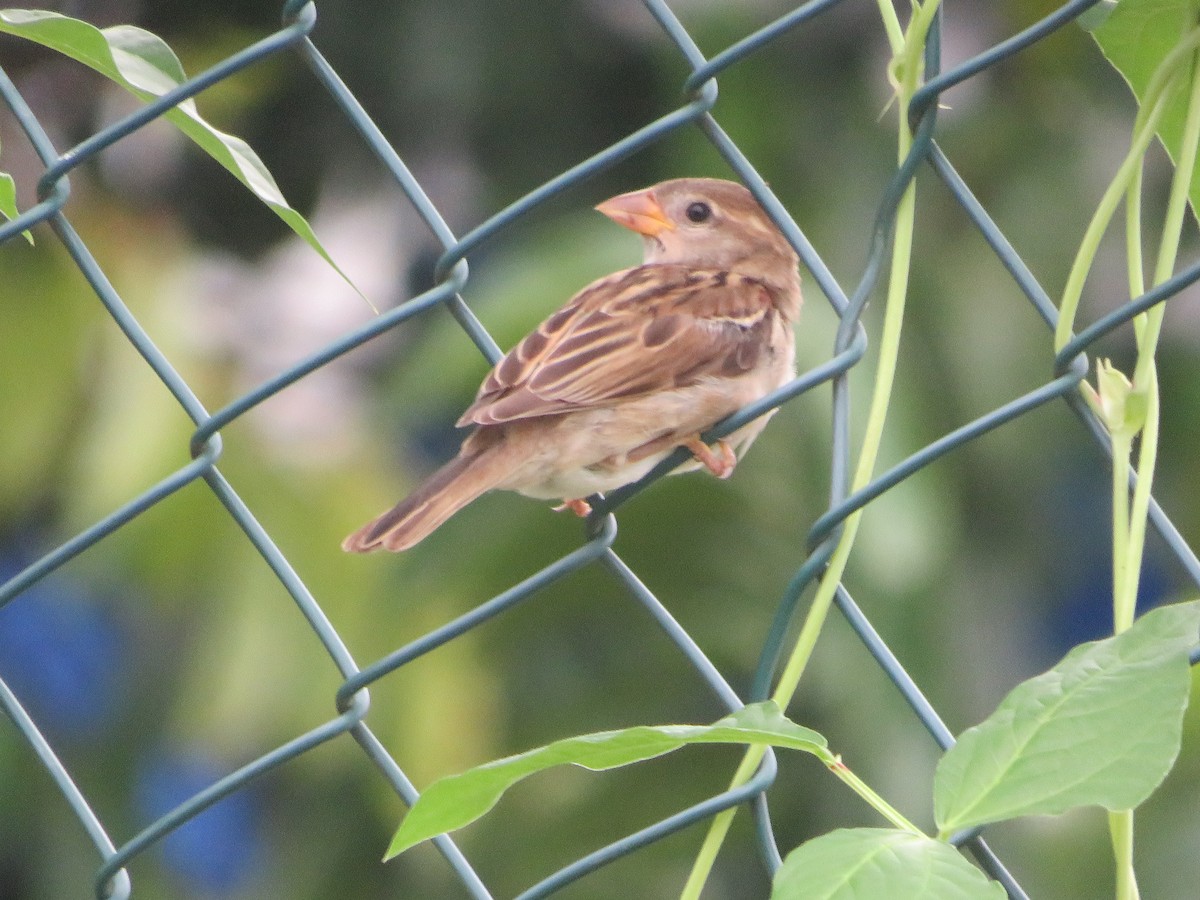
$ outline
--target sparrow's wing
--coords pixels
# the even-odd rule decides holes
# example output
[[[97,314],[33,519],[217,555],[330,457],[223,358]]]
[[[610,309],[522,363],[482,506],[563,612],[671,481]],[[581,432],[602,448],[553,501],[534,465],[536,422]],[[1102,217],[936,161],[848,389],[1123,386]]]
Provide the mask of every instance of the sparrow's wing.
[[[778,314],[770,291],[761,281],[726,271],[654,263],[619,272],[589,285],[527,337],[495,366],[473,402],[458,424],[493,424],[590,408],[658,391],[686,387],[709,375],[735,376],[753,368],[768,345],[766,338]]]

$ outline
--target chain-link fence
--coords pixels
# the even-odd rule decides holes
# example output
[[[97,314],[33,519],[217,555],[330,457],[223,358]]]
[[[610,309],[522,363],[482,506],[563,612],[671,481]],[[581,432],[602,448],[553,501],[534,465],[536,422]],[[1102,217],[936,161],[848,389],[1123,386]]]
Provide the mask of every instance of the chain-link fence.
[[[52,144],[35,113],[0,69],[0,92],[44,165],[36,204],[0,228],[0,241],[16,241],[23,230],[42,224],[41,240],[59,240],[112,320],[193,424],[188,461],[156,484],[22,566],[0,588],[0,603],[17,607],[38,584],[85,551],[103,553],[107,542],[140,515],[192,485],[205,485],[269,567],[340,676],[333,718],[257,754],[119,841],[94,797],[87,795],[16,693],[0,682],[0,702],[24,744],[21,752],[35,756],[96,849],[96,897],[140,896],[129,864],[211,806],[250,787],[262,776],[327,744],[353,738],[365,763],[408,805],[418,789],[370,724],[367,689],[581,569],[598,568],[607,571],[646,612],[727,709],[766,696],[801,599],[828,562],[846,517],[956,449],[1047,404],[1063,401],[1102,449],[1108,446],[1105,430],[1083,402],[1077,386],[1088,371],[1091,348],[1144,310],[1172,298],[1200,276],[1200,265],[1192,265],[1149,293],[1093,322],[1056,355],[1050,349],[1057,307],[938,145],[940,100],[946,92],[1008,61],[1074,21],[1096,1],[1075,0],[1000,43],[942,72],[941,35],[948,9],[933,24],[925,60],[925,82],[908,110],[916,138],[911,151],[879,196],[874,228],[863,240],[871,251],[858,281],[846,289],[713,113],[721,78],[777,39],[807,27],[838,0],[812,0],[708,57],[698,49],[682,19],[663,0],[645,0],[644,7],[687,69],[680,105],[532,190],[461,236],[453,233],[423,187],[321,53],[313,34],[320,5],[289,1],[280,30],[225,57],[186,83],[61,152]],[[470,281],[466,259],[539,206],[682,130],[698,131],[763,204],[801,256],[803,268],[832,307],[839,323],[829,357],[808,367],[797,380],[721,424],[705,437],[715,439],[764,412],[829,384],[833,418],[829,448],[830,502],[809,532],[807,556],[796,550],[793,573],[761,647],[761,662],[749,692],[740,694],[613,546],[621,505],[683,460],[679,452],[640,483],[610,494],[594,512],[590,536],[575,549],[534,574],[378,659],[363,660],[332,625],[323,603],[223,471],[221,433],[259,405],[291,390],[320,368],[445,306],[488,361],[499,358],[497,345],[461,295]],[[298,55],[404,194],[441,246],[434,284],[212,411],[126,303],[71,221],[71,174],[183,101],[279,54]],[[848,490],[853,454],[850,373],[868,354],[868,336],[861,320],[883,270],[899,199],[912,178],[931,169],[1048,328],[1044,354],[1048,380],[915,451],[851,496]],[[753,802],[758,843],[769,869],[780,863],[768,807],[777,764],[770,756],[755,779],[740,789],[716,794],[579,858],[527,888],[521,897],[544,897],[590,873],[730,806]],[[952,744],[952,734],[843,585],[835,600],[846,620],[940,748]],[[1189,579],[1200,586],[1200,563],[1157,503],[1150,520]],[[468,896],[492,896],[467,856],[445,835],[434,842]],[[978,833],[961,839],[981,866],[1017,898],[1027,895]],[[3,302],[37,308],[37,294],[5,288]],[[36,379],[36,375],[6,371],[5,379]]]

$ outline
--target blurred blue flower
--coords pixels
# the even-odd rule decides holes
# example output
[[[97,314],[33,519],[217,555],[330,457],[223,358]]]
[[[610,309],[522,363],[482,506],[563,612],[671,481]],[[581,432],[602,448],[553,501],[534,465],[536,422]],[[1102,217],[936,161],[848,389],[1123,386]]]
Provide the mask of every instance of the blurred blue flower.
[[[251,785],[238,790],[200,813],[164,838],[160,845],[163,860],[169,869],[192,889],[206,896],[218,897],[239,891],[262,869],[265,855],[263,836],[263,809],[259,794]],[[160,752],[148,759],[138,773],[133,798],[139,817],[149,822],[161,816],[214,783],[226,773],[203,751],[184,750]]]
[[[93,739],[112,722],[126,694],[129,641],[109,606],[92,595],[86,586],[59,574],[51,574],[0,608],[0,674],[44,733],[53,740]],[[19,573],[26,563],[16,555],[0,553],[0,584]]]
[[[1075,576],[1050,617],[1048,638],[1056,652],[1061,655],[1077,644],[1100,639],[1112,634],[1113,627],[1112,604],[1112,575],[1111,554],[1096,554],[1090,565],[1078,567]],[[1136,606],[1138,616],[1169,598],[1173,588],[1169,572],[1148,554],[1141,569]]]
[[[1099,467],[1085,467],[1077,463],[1077,468],[1066,473],[1049,498],[1048,519],[1053,533],[1059,536],[1052,560],[1054,566],[1052,593],[1044,605],[1046,651],[1056,659],[1078,644],[1112,635],[1112,547],[1111,490],[1107,473]],[[1136,606],[1138,616],[1168,599],[1178,587],[1168,556],[1150,528],[1140,573]]]

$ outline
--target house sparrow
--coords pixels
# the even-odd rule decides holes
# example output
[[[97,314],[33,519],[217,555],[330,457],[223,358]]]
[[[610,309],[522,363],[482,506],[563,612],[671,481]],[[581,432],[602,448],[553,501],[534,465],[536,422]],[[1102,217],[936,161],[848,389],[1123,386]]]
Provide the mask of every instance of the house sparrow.
[[[680,445],[689,449],[695,459],[675,471],[704,467],[722,479],[731,473],[738,457],[762,429],[771,413],[762,415],[710,448],[699,439],[700,432],[794,378],[794,323],[802,306],[797,254],[744,186],[723,180],[686,177],[612,198],[595,209],[644,237],[645,264],[609,275],[587,286],[497,363],[457,425],[475,427],[454,457],[399,504],[344,539],[344,551],[405,550],[422,540],[462,507],[491,489],[513,490],[537,499],[562,499],[564,507],[584,517],[591,511],[584,497],[635,482]]]

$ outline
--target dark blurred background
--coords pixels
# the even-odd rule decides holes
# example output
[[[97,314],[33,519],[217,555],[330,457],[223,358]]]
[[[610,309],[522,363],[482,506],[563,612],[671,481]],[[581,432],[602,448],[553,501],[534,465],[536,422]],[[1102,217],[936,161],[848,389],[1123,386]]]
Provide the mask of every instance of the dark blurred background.
[[[194,483],[0,609],[0,673],[40,725],[119,845],[199,788],[331,717],[338,675],[280,585],[205,487]],[[221,469],[298,570],[361,666],[475,606],[579,545],[580,524],[513,494],[486,497],[409,554],[349,558],[337,543],[455,451],[454,423],[487,367],[444,310],[436,309],[295,385],[225,428]],[[1073,414],[1056,403],[963,448],[869,506],[845,583],[955,732],[981,720],[1014,684],[1110,628],[1107,464]],[[584,158],[679,105],[687,67],[636,0],[320,2],[314,40],[382,128],[458,235]],[[73,173],[67,213],[125,300],[211,411],[371,318],[364,301],[235,181],[163,123],[155,123]],[[15,240],[0,248],[0,581],[185,464],[192,426],[119,333],[55,239],[43,227],[34,248]],[[562,736],[635,724],[712,721],[723,711],[645,614],[603,570],[590,567],[373,686],[369,723],[416,784]],[[829,395],[823,388],[783,408],[729,483],[697,475],[660,482],[621,509],[616,549],[743,692],[771,617],[829,492]],[[877,202],[895,164],[895,108],[888,108],[887,49],[875,3],[854,0],[793,31],[721,76],[716,116],[787,206],[848,291],[860,277]],[[404,808],[348,736],[269,773],[131,864],[135,898],[465,897],[430,845],[378,862]],[[1085,32],[1072,26],[945,96],[938,140],[1052,296],[1058,295],[1089,216],[1127,147],[1135,104]],[[881,468],[1051,377],[1052,338],[939,182],[921,172],[910,312]],[[384,308],[429,288],[439,248],[410,205],[298,59],[277,55],[199,96],[202,114],[251,143],[359,289]],[[704,747],[614,773],[552,772],[525,783],[458,839],[496,897],[510,896],[569,861],[721,789],[737,763],[736,749]],[[545,204],[474,252],[465,298],[505,348],[589,280],[639,259],[637,242],[589,210],[604,197],[673,176],[730,174],[700,133],[688,128]],[[790,716],[825,733],[851,766],[917,823],[928,826],[935,747],[845,626],[832,618]],[[88,897],[98,858],[59,794],[12,725],[0,725],[0,899]],[[164,36],[193,74],[274,30],[278,0],[83,0],[46,6],[102,26],[133,22]],[[1157,494],[1187,539],[1200,540],[1195,419],[1200,393],[1200,307],[1192,290],[1170,304],[1161,351],[1163,434]],[[990,839],[1032,897],[1083,899],[1107,895],[1113,883],[1104,815],[1090,810],[994,828]],[[1200,875],[1200,721],[1191,716],[1179,768],[1139,815],[1138,859],[1145,897],[1192,898]],[[135,108],[135,101],[78,64],[4,37],[0,59],[61,151]],[[782,849],[836,827],[882,823],[812,759],[787,755],[770,798]],[[702,835],[696,827],[614,864],[560,893],[569,899],[676,895]],[[1023,28],[1057,5],[1046,0],[947,3],[943,43],[947,68]],[[789,8],[776,0],[724,4],[684,0],[672,5],[704,53],[712,55]],[[763,897],[769,890],[743,813],[719,862],[711,897]],[[1121,235],[1110,236],[1084,299],[1085,322],[1122,302],[1125,281]],[[807,307],[798,334],[803,367],[828,360],[837,321],[807,272]],[[0,113],[1,168],[14,174],[25,209],[42,169],[7,110]],[[1196,594],[1155,540],[1143,578],[1145,604]],[[1149,223],[1158,218],[1169,170],[1157,155],[1147,178]],[[874,365],[870,354],[851,379],[860,423]],[[1127,365],[1133,338],[1126,331],[1102,351]],[[866,314],[875,347],[882,294]]]

